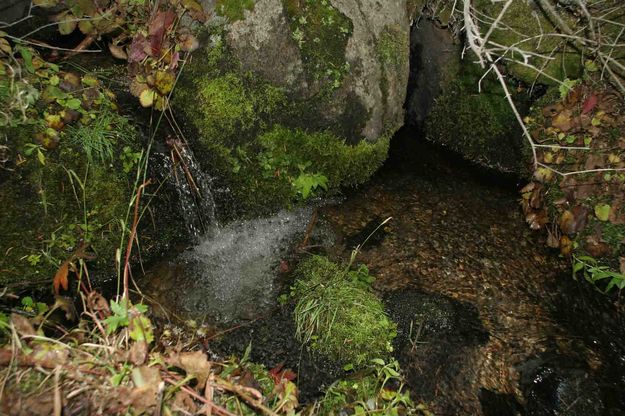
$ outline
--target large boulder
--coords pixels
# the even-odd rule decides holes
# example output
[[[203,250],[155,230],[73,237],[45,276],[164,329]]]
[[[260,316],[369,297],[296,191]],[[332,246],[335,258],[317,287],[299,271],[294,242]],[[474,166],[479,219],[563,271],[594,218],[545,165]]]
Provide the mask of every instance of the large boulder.
[[[272,210],[306,196],[301,191],[302,177],[326,176],[329,190],[364,182],[385,158],[389,138],[402,123],[409,62],[409,17],[405,0],[384,4],[371,0],[266,0],[250,1],[221,0],[207,5],[215,11],[202,47],[187,66],[177,92],[176,106],[199,134],[195,144],[206,166],[218,174],[233,196],[238,207],[246,211]],[[275,136],[281,136],[281,149],[273,147]]]

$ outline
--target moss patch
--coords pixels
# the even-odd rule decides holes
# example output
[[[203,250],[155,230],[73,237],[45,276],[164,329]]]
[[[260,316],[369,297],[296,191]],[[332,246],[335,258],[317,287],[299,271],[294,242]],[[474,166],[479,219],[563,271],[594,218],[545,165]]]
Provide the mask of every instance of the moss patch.
[[[340,266],[331,262],[326,257],[314,256],[302,263],[297,271],[299,278],[294,287],[294,295],[297,300],[294,316],[297,328],[297,337],[314,350],[341,364],[361,367],[369,363],[373,359],[387,357],[392,350],[391,342],[396,335],[396,325],[387,317],[381,302],[370,290],[371,277],[364,266],[356,271],[348,271],[346,266]]]
[[[221,16],[227,17],[230,22],[241,20],[245,17],[243,12],[253,10],[255,5],[255,0],[217,0],[215,8],[216,12]]]
[[[287,14],[292,32],[292,37],[300,49],[304,66],[309,82],[322,85],[321,89],[334,90],[340,86],[344,76],[349,69],[349,65],[346,61],[345,54],[347,43],[353,31],[353,24],[350,19],[339,11],[327,0],[284,0],[285,10]]]
[[[60,263],[68,258],[78,247],[81,241],[86,241],[97,257],[89,263],[90,267],[112,273],[114,264],[115,250],[119,245],[121,221],[125,216],[133,188],[124,171],[124,158],[128,153],[138,150],[137,135],[124,118],[111,112],[111,131],[107,136],[114,150],[114,158],[102,160],[95,149],[90,161],[86,151],[88,145],[85,140],[96,137],[101,134],[88,125],[81,126],[79,131],[87,136],[76,137],[77,130],[71,129],[64,133],[63,144],[58,149],[46,152],[45,166],[34,157],[26,157],[26,161],[2,180],[0,188],[0,203],[3,207],[3,214],[0,219],[0,227],[3,231],[0,240],[0,251],[5,254],[0,260],[0,285],[20,281],[51,280]],[[14,143],[18,150],[28,141],[28,134],[16,134],[13,138],[23,137]],[[126,125],[124,136],[113,133],[122,124]],[[120,151],[123,146],[128,148],[127,152]]]
[[[493,31],[490,40],[506,47],[516,46],[523,50],[549,57],[551,59],[544,59],[535,55],[529,63],[547,75],[541,75],[536,70],[524,65],[511,63],[507,66],[509,71],[516,77],[530,84],[536,81],[550,85],[558,84],[556,80],[563,80],[567,78],[579,78],[583,67],[580,53],[573,47],[558,36],[540,36],[545,33],[555,33],[559,32],[537,7],[533,6],[533,2],[519,1],[514,1],[507,10],[498,29]],[[476,9],[494,19],[499,15],[505,3],[488,0],[478,0],[475,5]],[[511,51],[507,57],[524,61],[518,52]],[[483,24],[483,30],[488,30],[489,26]],[[569,23],[574,27],[572,18]]]
[[[518,124],[501,87],[495,79],[485,79],[482,83],[482,92],[477,91],[480,74],[471,63],[469,67],[464,67],[459,77],[444,88],[442,94],[436,101],[426,120],[426,130],[430,140],[445,145],[466,158],[484,165],[499,168],[506,171],[519,171],[521,162],[519,145],[513,138],[519,136]]]

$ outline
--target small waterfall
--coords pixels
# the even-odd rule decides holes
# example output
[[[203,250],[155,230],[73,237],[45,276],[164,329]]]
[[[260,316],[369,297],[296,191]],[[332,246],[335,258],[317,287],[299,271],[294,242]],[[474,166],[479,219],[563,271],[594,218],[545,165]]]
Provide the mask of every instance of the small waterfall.
[[[172,179],[179,196],[180,209],[190,236],[197,242],[213,228],[217,226],[215,216],[215,203],[211,191],[212,178],[201,169],[190,148],[177,137],[169,136],[166,140],[172,156],[168,158],[169,168],[173,172]]]

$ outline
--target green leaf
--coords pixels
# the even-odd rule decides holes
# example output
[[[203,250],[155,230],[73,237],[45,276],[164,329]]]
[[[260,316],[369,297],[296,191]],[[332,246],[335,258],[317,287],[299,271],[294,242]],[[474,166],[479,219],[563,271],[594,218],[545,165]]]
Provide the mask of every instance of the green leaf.
[[[75,16],[69,12],[65,12],[57,17],[59,19],[58,24],[59,33],[62,35],[68,35],[72,33],[76,29],[77,25],[77,21]]]
[[[559,90],[561,98],[566,98],[570,92],[579,82],[578,80],[571,80],[567,78],[559,85]]]
[[[137,341],[144,341],[149,344],[154,341],[154,337],[153,332],[152,325],[149,319],[143,315],[139,314],[132,317],[128,325],[129,327],[129,335],[132,340]]]
[[[35,69],[32,62],[33,55],[31,50],[22,46],[17,46],[16,49],[20,54],[24,61],[24,65],[25,65],[27,71],[32,74],[35,72]]]
[[[594,211],[597,218],[601,221],[608,221],[611,207],[607,204],[598,204],[594,207]]]
[[[77,98],[71,98],[67,100],[66,100],[64,105],[68,108],[74,110],[78,110],[81,106],[81,101]]]
[[[37,158],[41,165],[45,165],[46,159],[44,153],[39,149],[37,149]]]

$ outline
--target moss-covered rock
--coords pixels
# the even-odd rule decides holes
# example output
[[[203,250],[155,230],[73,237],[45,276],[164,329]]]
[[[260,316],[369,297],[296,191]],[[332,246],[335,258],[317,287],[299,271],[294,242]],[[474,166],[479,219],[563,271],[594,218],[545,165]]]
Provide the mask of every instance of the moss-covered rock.
[[[232,206],[236,212],[251,215],[271,211],[289,204],[310,193],[301,191],[302,182],[319,191],[326,187],[332,191],[361,183],[384,161],[389,138],[402,123],[408,64],[408,21],[404,3],[394,5],[381,16],[367,2],[327,1],[259,0],[239,21],[221,24],[216,20],[204,37],[204,48],[197,51],[185,69],[174,98],[175,105],[190,127],[190,137],[197,137],[194,148],[203,164],[233,196]],[[281,153],[279,163],[267,163],[275,153]],[[280,143],[281,149],[269,143],[269,138]]]
[[[372,359],[386,358],[392,350],[392,341],[396,334],[396,327],[386,314],[382,303],[370,289],[371,277],[364,266],[356,271],[349,271],[347,267],[338,265],[323,257],[315,256],[303,261],[297,272],[299,278],[294,285],[294,293],[297,303],[294,314],[298,338],[314,350],[341,364],[361,367],[370,363]]]
[[[575,79],[579,77],[583,68],[581,53],[576,47],[559,36],[553,36],[560,32],[540,8],[536,1],[515,1],[510,4],[497,28],[491,34],[489,40],[503,48],[510,48],[506,57],[512,61],[516,60],[520,63],[509,62],[507,66],[509,72],[517,78],[529,84],[536,82],[550,85],[554,85],[567,78]],[[504,3],[487,0],[477,0],[474,7],[485,15],[488,21],[496,19],[502,11]],[[559,9],[563,17],[567,20],[571,27],[575,27],[573,18],[567,19],[566,9]],[[527,51],[530,57],[526,65],[522,64],[525,60],[519,51]],[[484,24],[482,28],[484,35],[490,30],[489,25]]]
[[[426,129],[428,139],[448,147],[467,159],[489,167],[508,172],[519,172],[522,166],[522,144],[519,125],[502,88],[497,80],[489,77],[481,81],[482,91],[477,90],[481,72],[477,66],[465,63],[458,79],[448,84],[436,100],[426,120]],[[526,98],[522,95],[518,95],[518,103]],[[515,88],[511,84],[509,89]]]

